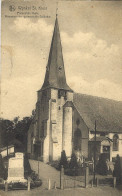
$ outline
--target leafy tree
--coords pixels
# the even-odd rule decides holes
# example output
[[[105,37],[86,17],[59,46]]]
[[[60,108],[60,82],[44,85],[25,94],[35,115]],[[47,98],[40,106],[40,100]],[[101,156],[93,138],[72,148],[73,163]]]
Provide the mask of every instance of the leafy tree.
[[[66,154],[64,149],[61,153],[61,158],[59,164],[59,169],[61,169],[61,166],[62,164],[65,170],[68,166],[68,164]]]
[[[30,117],[24,117],[23,119],[18,121],[15,127],[15,138],[21,142],[24,146],[25,150],[27,149],[27,136],[28,130],[32,120],[32,116]]]
[[[117,154],[115,163],[114,167],[113,176],[116,177],[117,177],[117,183],[120,183],[121,181],[121,169],[120,156],[118,155]]]
[[[69,168],[71,169],[78,168],[77,158],[75,154],[76,153],[72,153],[70,162],[69,163]]]
[[[11,141],[14,137],[14,125],[12,121],[5,119],[0,119],[0,128],[1,142],[0,140],[1,144],[0,145],[1,147],[4,146],[8,145],[9,141]]]
[[[0,147],[5,146],[12,145],[14,140],[18,141],[17,140],[22,143],[24,149],[26,150],[27,148],[27,135],[29,127],[32,121],[34,114],[35,116],[34,110],[32,114],[30,117],[25,117],[21,120],[20,121],[19,117],[15,117],[13,120],[1,119],[0,120]]]

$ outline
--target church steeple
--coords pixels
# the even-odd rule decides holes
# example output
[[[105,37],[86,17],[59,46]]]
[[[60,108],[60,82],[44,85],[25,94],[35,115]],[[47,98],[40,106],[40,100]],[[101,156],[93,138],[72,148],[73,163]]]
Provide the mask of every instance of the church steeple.
[[[66,79],[64,65],[62,50],[60,35],[58,21],[57,14],[56,16],[55,25],[52,39],[50,51],[49,55],[48,62],[46,69],[45,79],[43,85],[41,89],[42,90],[49,88],[63,89],[65,90],[72,91],[68,85],[67,86]]]

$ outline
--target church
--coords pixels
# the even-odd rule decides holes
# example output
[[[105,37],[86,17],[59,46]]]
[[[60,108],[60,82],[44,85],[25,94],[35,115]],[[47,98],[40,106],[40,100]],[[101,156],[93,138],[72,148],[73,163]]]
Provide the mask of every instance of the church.
[[[28,131],[28,137],[27,150],[29,155],[33,158],[38,158],[43,161],[46,162],[59,159],[63,150],[65,150],[67,157],[71,157],[72,152],[74,152],[78,158],[84,157],[92,160],[94,152],[94,141],[97,147],[96,153],[98,157],[101,153],[105,154],[107,158],[111,161],[115,158],[118,153],[122,157],[122,102],[89,95],[87,95],[76,93],[68,86],[66,79],[62,48],[61,44],[61,40],[57,16],[56,18],[49,55],[44,82],[41,88],[37,93],[37,101],[36,106],[35,115]],[[95,137],[95,122],[96,124],[96,140]]]

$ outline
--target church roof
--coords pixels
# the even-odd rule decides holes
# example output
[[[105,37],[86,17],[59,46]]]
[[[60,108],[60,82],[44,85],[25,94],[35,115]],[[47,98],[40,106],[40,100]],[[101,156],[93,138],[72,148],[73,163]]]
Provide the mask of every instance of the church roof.
[[[96,121],[96,130],[99,132],[115,132],[122,133],[122,102],[103,98],[89,95],[74,93],[74,95],[73,102],[77,110],[86,124],[90,131],[94,131],[95,123],[95,119]]]
[[[96,137],[96,142],[101,142],[105,140],[112,141],[111,139],[104,136],[100,136]],[[95,141],[95,137],[94,137],[90,139],[89,142],[94,142]]]
[[[41,90],[43,90],[47,88],[51,88],[64,89],[70,91],[72,91],[68,85],[67,84],[65,74],[64,64],[62,50],[60,35],[58,21],[57,16],[56,18],[55,25],[52,39],[50,51],[49,55],[48,62],[46,69],[45,79],[42,87]]]

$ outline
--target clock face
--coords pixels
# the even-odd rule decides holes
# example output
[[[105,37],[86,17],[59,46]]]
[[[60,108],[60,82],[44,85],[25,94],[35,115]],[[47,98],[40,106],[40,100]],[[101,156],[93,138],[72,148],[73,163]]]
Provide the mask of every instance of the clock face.
[[[60,72],[62,70],[62,66],[59,66],[58,70],[59,69]]]

